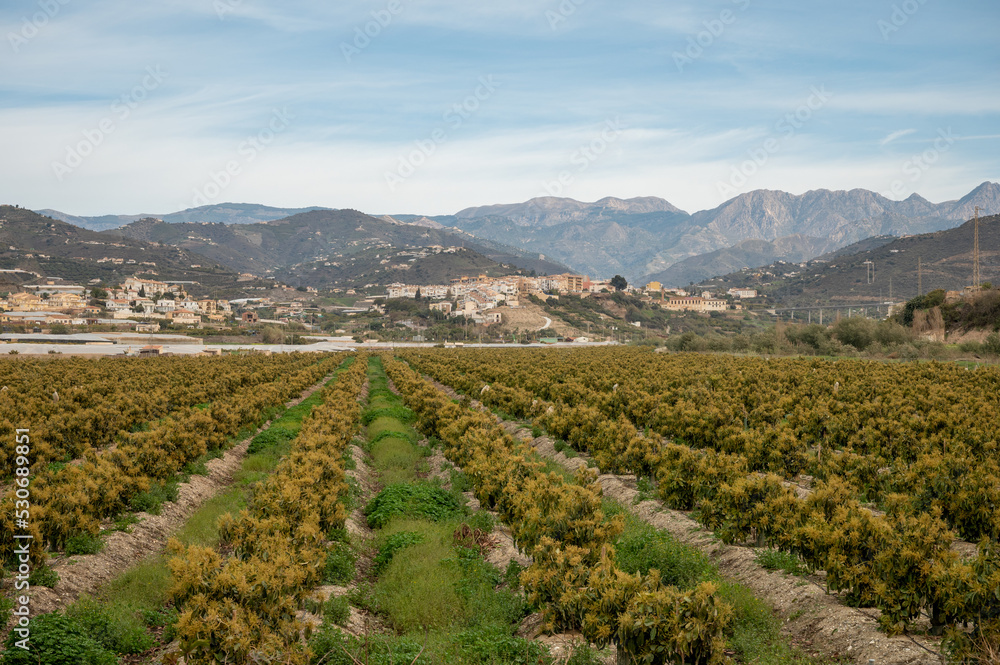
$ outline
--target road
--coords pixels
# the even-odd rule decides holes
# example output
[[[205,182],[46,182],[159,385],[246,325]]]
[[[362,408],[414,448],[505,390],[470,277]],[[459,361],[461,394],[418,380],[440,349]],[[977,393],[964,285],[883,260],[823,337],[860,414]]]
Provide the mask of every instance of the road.
[[[547,317],[545,317],[545,325],[544,325],[538,330],[545,330],[549,329],[552,323],[551,319]]]

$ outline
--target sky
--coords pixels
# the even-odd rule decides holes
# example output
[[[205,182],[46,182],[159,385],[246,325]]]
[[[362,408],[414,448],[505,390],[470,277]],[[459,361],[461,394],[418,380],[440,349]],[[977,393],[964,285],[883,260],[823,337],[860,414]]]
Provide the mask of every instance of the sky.
[[[613,0],[388,0],[313,2],[298,0],[6,0],[0,7],[0,202],[79,215],[163,213],[228,201],[291,207],[318,205],[382,214],[452,214],[468,206],[525,201],[536,196],[565,196],[584,201],[657,195],[690,212],[711,208],[750,190],[870,189],[897,200],[916,192],[934,202],[960,198],[985,180],[1000,181],[1000,4],[993,0]]]

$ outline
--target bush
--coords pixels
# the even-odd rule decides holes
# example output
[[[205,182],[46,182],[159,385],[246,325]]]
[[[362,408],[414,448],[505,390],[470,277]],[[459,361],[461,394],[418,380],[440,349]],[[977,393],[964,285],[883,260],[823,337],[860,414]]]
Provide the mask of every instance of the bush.
[[[388,486],[369,503],[364,512],[371,528],[380,529],[395,517],[417,517],[429,519],[433,521],[442,521],[462,514],[462,508],[456,495],[440,487],[424,482],[402,483]]]
[[[982,346],[983,351],[990,354],[1000,356],[1000,333],[994,332],[988,336]]]
[[[86,634],[80,625],[70,618],[58,612],[34,617],[31,623],[30,651],[13,646],[18,637],[13,631],[9,634],[5,644],[6,648],[3,654],[3,662],[7,665],[37,665],[41,663],[48,665],[117,665],[118,661],[117,657]]]
[[[866,350],[876,339],[876,322],[870,319],[859,317],[842,319],[833,325],[833,334],[836,339],[845,345],[849,345],[860,351]]]

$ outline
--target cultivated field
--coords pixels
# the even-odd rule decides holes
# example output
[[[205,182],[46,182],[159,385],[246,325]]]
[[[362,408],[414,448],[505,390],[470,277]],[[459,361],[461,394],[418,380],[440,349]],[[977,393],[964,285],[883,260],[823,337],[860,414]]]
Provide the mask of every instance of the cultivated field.
[[[6,429],[4,495],[0,531],[7,637],[0,663],[407,663],[736,663],[779,664],[990,662],[1000,619],[1000,452],[1000,371],[943,365],[749,358],[606,348],[408,350],[398,353],[139,359],[8,359],[0,369],[0,425]]]

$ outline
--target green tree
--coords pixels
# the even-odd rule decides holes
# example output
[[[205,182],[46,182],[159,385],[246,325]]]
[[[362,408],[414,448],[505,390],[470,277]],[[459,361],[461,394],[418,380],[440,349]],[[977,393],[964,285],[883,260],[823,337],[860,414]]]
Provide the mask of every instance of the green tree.
[[[610,285],[614,288],[620,291],[625,290],[628,286],[628,282],[623,276],[619,275],[615,275],[610,281]]]
[[[262,329],[261,336],[262,342],[266,344],[278,344],[282,343],[284,336],[283,332],[276,326],[267,326]]]

